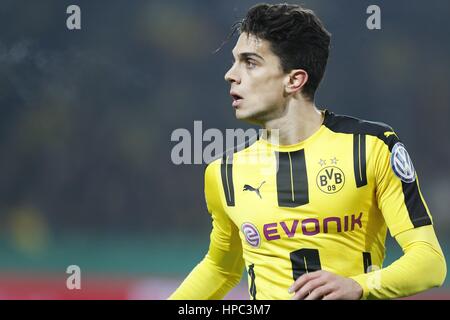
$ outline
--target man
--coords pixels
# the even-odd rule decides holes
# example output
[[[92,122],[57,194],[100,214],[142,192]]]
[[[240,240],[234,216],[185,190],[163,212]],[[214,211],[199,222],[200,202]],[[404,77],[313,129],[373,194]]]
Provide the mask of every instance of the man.
[[[209,164],[205,173],[205,193],[208,210],[212,214],[213,226],[208,253],[172,295],[170,299],[220,299],[240,281],[243,269],[247,269],[250,295],[252,299],[339,299],[394,298],[411,295],[442,284],[446,274],[446,263],[433,228],[431,215],[420,191],[418,179],[407,151],[392,128],[387,125],[334,114],[328,110],[318,110],[314,103],[314,95],[324,73],[329,51],[330,36],[314,13],[297,5],[274,5],[260,4],[251,8],[239,26],[240,36],[233,50],[234,63],[224,77],[230,84],[236,118],[262,126],[266,131],[257,141],[226,153],[223,158]],[[384,257],[384,243],[388,227],[405,254],[389,266],[381,268]]]

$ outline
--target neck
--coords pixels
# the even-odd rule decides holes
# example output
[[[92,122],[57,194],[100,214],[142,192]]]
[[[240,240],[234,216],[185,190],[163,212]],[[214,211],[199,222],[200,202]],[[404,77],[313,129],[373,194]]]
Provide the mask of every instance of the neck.
[[[308,138],[319,129],[323,122],[323,115],[317,108],[314,103],[303,99],[291,99],[287,104],[280,116],[265,122],[262,126],[265,129],[262,138],[272,143],[283,145],[289,145],[296,144]]]

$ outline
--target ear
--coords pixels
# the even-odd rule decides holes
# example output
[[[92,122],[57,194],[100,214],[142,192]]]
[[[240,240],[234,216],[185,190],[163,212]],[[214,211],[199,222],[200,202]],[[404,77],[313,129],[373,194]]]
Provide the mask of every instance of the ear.
[[[302,69],[294,69],[288,74],[286,78],[285,89],[288,94],[297,92],[298,91],[305,85],[308,79],[308,75],[306,71]]]

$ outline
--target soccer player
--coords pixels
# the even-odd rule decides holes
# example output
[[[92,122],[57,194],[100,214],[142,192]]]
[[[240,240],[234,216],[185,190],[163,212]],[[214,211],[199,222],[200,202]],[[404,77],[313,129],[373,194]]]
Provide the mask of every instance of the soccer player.
[[[446,273],[446,262],[434,231],[430,213],[419,187],[418,178],[407,150],[393,129],[388,125],[336,114],[327,109],[318,109],[314,102],[315,93],[324,73],[329,53],[330,35],[313,12],[297,5],[280,4],[276,5],[261,4],[252,7],[237,28],[240,35],[232,52],[235,61],[224,77],[230,84],[236,118],[264,127],[264,133],[208,165],[205,174],[205,198],[213,223],[208,252],[169,299],[222,299],[240,280],[245,266],[248,274],[249,292],[251,299],[361,299],[372,298],[387,299],[412,295],[443,284]],[[387,228],[405,253],[389,266],[383,266]]]

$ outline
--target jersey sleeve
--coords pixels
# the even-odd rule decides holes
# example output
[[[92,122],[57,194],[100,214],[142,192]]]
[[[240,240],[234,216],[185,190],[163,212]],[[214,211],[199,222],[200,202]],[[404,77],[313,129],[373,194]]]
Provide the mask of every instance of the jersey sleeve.
[[[210,236],[210,243],[208,252],[201,262],[195,267],[179,287],[169,298],[178,300],[185,299],[194,300],[221,299],[234,287],[239,283],[243,273],[244,267],[244,262],[242,256],[242,247],[237,228],[227,215],[222,204],[222,191],[218,182],[220,178],[220,163],[214,162],[207,166],[205,173],[205,195],[207,207],[212,219],[212,230]]]
[[[375,145],[376,158],[375,169],[376,193],[377,202],[391,234],[395,238],[405,254],[390,265],[381,269],[351,277],[363,288],[362,299],[389,299],[410,296],[434,287],[442,285],[446,275],[446,266],[445,259],[433,228],[431,215],[420,190],[417,174],[405,147],[390,127],[384,132],[380,134]]]
[[[412,161],[404,145],[393,131],[385,131],[379,137],[378,143],[376,145],[377,158],[375,166],[376,195],[378,206],[382,213],[390,232],[393,237],[402,232],[410,229],[432,224],[432,219],[431,215],[420,190],[418,177],[413,165]]]
[[[438,287],[442,285],[445,280],[447,270],[445,258],[442,251],[432,225],[407,230],[397,235],[395,238],[405,254],[386,268],[385,268],[351,277],[354,280],[362,287],[363,291],[361,299],[391,299],[414,295],[434,287]]]

